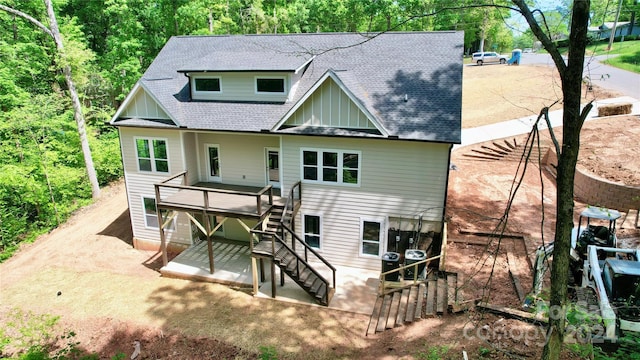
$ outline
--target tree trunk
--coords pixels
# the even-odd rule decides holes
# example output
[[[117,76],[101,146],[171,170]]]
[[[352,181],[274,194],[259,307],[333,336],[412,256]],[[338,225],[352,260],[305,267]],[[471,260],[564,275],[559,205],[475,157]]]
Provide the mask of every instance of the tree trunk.
[[[574,179],[580,143],[580,132],[585,119],[592,106],[588,104],[581,112],[581,96],[585,49],[587,44],[587,27],[589,19],[590,0],[574,0],[572,6],[568,59],[567,64],[549,37],[538,23],[524,0],[511,0],[518,7],[530,26],[531,30],[551,56],[561,77],[563,94],[563,140],[558,157],[557,178],[556,231],[554,241],[553,261],[552,266],[548,338],[542,354],[543,359],[558,359],[562,349],[566,316],[565,312],[568,286],[571,236],[573,225],[573,211]]]
[[[574,179],[580,144],[580,132],[586,116],[591,108],[591,103],[581,112],[581,96],[585,49],[587,44],[587,28],[589,16],[590,0],[575,0],[573,6],[572,18],[567,67],[561,73],[564,105],[563,106],[563,128],[562,153],[558,154],[557,183],[557,202],[556,229],[551,276],[551,284],[548,339],[543,352],[543,359],[558,359],[562,348],[566,316],[567,289],[569,276],[569,256],[573,223],[574,206],[573,202],[574,186]]]
[[[94,199],[100,197],[100,189],[87,137],[85,125],[85,120],[83,115],[80,101],[72,78],[71,69],[64,59],[64,47],[57,23],[51,0],[44,0],[49,18],[51,35],[53,36],[59,56],[63,59],[64,64],[63,68],[63,72],[70,94],[74,110],[74,115],[80,140],[86,168],[92,190],[92,196]]]

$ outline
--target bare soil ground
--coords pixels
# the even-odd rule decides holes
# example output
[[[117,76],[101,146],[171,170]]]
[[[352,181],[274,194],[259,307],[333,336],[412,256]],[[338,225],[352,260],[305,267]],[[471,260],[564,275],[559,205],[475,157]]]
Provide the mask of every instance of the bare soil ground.
[[[104,190],[102,199],[78,212],[71,220],[30,245],[24,246],[18,254],[0,266],[0,323],[6,325],[15,309],[60,316],[60,329],[74,330],[81,349],[99,354],[101,359],[109,359],[120,353],[131,355],[134,340],[142,341],[141,359],[258,359],[262,347],[274,348],[280,359],[423,359],[441,350],[440,358],[460,359],[463,349],[473,358],[540,357],[543,329],[517,321],[475,312],[437,317],[368,337],[364,336],[369,317],[257,298],[221,285],[191,282],[160,277],[158,253],[133,250],[124,185],[117,183]],[[507,232],[527,234],[528,244],[521,239],[503,239],[499,247],[496,240],[485,246],[475,244],[490,239],[468,234],[476,232],[491,233],[502,215],[517,166],[515,161],[486,162],[464,156],[471,149],[462,148],[453,152],[453,162],[459,170],[451,172],[448,204],[450,220],[447,260],[451,270],[464,274],[466,298],[484,297],[493,303],[516,307],[520,305],[508,274],[509,267],[518,274],[526,292],[532,283],[526,252],[543,239],[553,239],[555,189],[552,177],[533,166],[528,170],[511,210]],[[546,67],[465,66],[464,128],[536,114],[541,104],[548,105],[559,95],[553,71]],[[585,127],[583,156],[580,164],[602,175],[637,185],[638,177],[638,135],[640,120],[636,117],[617,117],[589,122]],[[622,238],[638,236],[635,229],[621,229]],[[597,91],[588,95],[604,98],[616,95]],[[511,253],[514,263],[509,263],[506,253]]]

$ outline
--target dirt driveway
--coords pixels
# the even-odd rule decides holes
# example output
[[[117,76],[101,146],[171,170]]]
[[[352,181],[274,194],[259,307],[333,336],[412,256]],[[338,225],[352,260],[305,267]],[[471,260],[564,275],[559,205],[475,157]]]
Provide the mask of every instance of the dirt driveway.
[[[22,249],[15,257],[0,265],[0,322],[5,323],[16,308],[34,312],[61,316],[61,327],[75,332],[81,348],[99,353],[104,360],[122,352],[128,358],[133,349],[132,340],[141,340],[143,350],[141,358],[202,359],[256,358],[261,351],[275,350],[280,358],[328,359],[343,358],[371,359],[424,358],[435,346],[439,349],[445,344],[451,347],[444,358],[460,358],[461,350],[467,350],[472,358],[478,358],[483,348],[492,347],[478,339],[463,338],[462,334],[470,319],[469,315],[449,316],[420,321],[408,327],[394,329],[372,337],[364,337],[368,317],[263,299],[219,285],[163,278],[158,273],[158,254],[133,249],[124,188],[121,182],[104,190],[102,199],[74,215],[70,221]],[[556,81],[547,67],[526,67],[486,66],[465,68],[464,126],[469,127],[537,113],[541,104],[556,96]],[[495,218],[501,216],[516,166],[515,162],[488,163],[466,158],[464,148],[453,153],[453,161],[459,169],[451,174],[448,207],[452,212],[451,237],[463,238],[466,231],[492,231]],[[460,241],[451,244],[448,250],[454,270],[473,273],[476,290],[488,294],[492,302],[517,306],[517,299],[508,279],[506,249],[513,251],[519,263],[526,264],[525,248],[515,241],[506,241],[501,251]],[[545,203],[545,236],[552,237],[555,191],[552,179],[545,174],[542,178],[545,193],[541,193],[539,172],[531,171],[518,197],[511,216],[510,231],[536,235],[540,230],[540,204]],[[611,136],[617,136],[620,128],[637,132],[628,139],[637,139],[638,118],[628,118],[622,127],[619,119],[611,119]],[[637,143],[614,142],[616,150],[633,149],[634,154],[607,152],[606,157],[619,157],[636,164]],[[505,345],[517,353],[537,357],[539,347],[527,348],[524,343],[510,342]],[[520,328],[525,325],[488,316],[473,326],[499,324]],[[492,283],[485,287],[492,262],[485,259],[494,259],[498,271]],[[612,149],[611,142],[602,137],[602,147]],[[609,97],[614,94],[593,93],[588,96]],[[505,354],[491,350],[494,357],[501,358]],[[601,130],[594,121],[594,135]],[[531,283],[526,274],[522,284]],[[471,269],[471,260],[480,266]],[[543,82],[528,85],[527,80]]]

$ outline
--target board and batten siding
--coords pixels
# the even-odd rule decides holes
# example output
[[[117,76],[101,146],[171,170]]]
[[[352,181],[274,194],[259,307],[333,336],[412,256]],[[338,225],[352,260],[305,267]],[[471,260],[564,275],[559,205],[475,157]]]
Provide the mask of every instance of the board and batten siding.
[[[149,96],[141,86],[131,100],[120,116],[126,118],[131,118],[160,119],[171,119],[151,96]]]
[[[292,76],[288,73],[266,72],[262,73],[258,72],[207,72],[206,74],[190,73],[191,79],[200,78],[210,78],[212,77],[220,79],[220,92],[196,92],[192,80],[191,81],[192,96],[194,100],[238,101],[246,101],[285,102],[288,97],[292,82]],[[256,77],[269,78],[284,78],[284,87],[285,93],[275,93],[273,94],[256,92]]]
[[[318,184],[303,181],[302,188],[303,197],[301,210],[296,223],[296,232],[302,237],[302,214],[318,215],[322,217],[322,241],[320,253],[333,264],[379,270],[381,265],[379,258],[360,255],[360,233],[361,219],[378,219],[384,222],[381,254],[385,252],[386,236],[389,217],[413,218],[422,212],[426,221],[441,221],[447,184],[449,149],[450,145],[418,142],[370,140],[364,139],[348,139],[295,136],[287,136],[282,139],[282,155],[284,171],[284,182],[288,186],[301,178],[301,147],[322,150],[346,150],[359,151],[361,155],[361,180],[359,186],[349,186]]]
[[[300,126],[300,125],[343,128],[358,129],[366,129],[375,130],[376,128],[367,117],[340,87],[331,78],[327,78],[324,82],[290,117],[284,124],[287,125]]]
[[[143,197],[155,198],[155,191],[154,184],[184,170],[182,147],[183,149],[182,138],[179,132],[168,130],[141,128],[133,128],[119,127],[124,172],[132,227],[134,237],[145,240],[159,241],[160,237],[158,228],[150,228],[145,225],[143,206]],[[144,138],[166,139],[167,143],[169,166],[169,173],[160,173],[142,172],[138,170],[135,142],[137,137]],[[166,231],[166,237],[169,242],[184,244],[191,244],[190,224],[186,216],[179,214],[176,218],[176,230]]]

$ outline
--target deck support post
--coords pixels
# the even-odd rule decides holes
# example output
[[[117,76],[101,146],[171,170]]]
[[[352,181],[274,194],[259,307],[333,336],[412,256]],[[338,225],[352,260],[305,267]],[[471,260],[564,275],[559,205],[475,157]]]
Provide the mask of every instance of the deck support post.
[[[281,286],[284,286],[285,282],[284,272],[282,271],[278,272],[280,273],[280,282]]]
[[[276,287],[275,268],[275,263],[273,259],[271,259],[271,282],[272,294],[272,298],[276,298]]]
[[[211,237],[211,224],[209,216],[206,212],[203,211],[203,218],[205,219],[206,237],[208,249],[208,253],[210,270],[210,274],[214,274],[214,259],[212,242]]]
[[[260,281],[263,282],[265,281],[264,268],[264,259],[262,258],[259,259],[260,269]]]
[[[161,243],[160,246],[161,249],[163,266],[167,266],[168,262],[167,249],[166,241],[163,224],[163,220],[161,212],[157,205],[160,200],[160,193],[159,186],[155,184],[155,193],[156,197],[155,200],[156,208],[156,212],[158,220],[160,236]]]
[[[252,271],[253,295],[257,295],[259,291],[258,276],[258,272],[256,258],[252,256],[251,258],[252,266]],[[262,263],[262,259],[260,259],[261,264]]]

